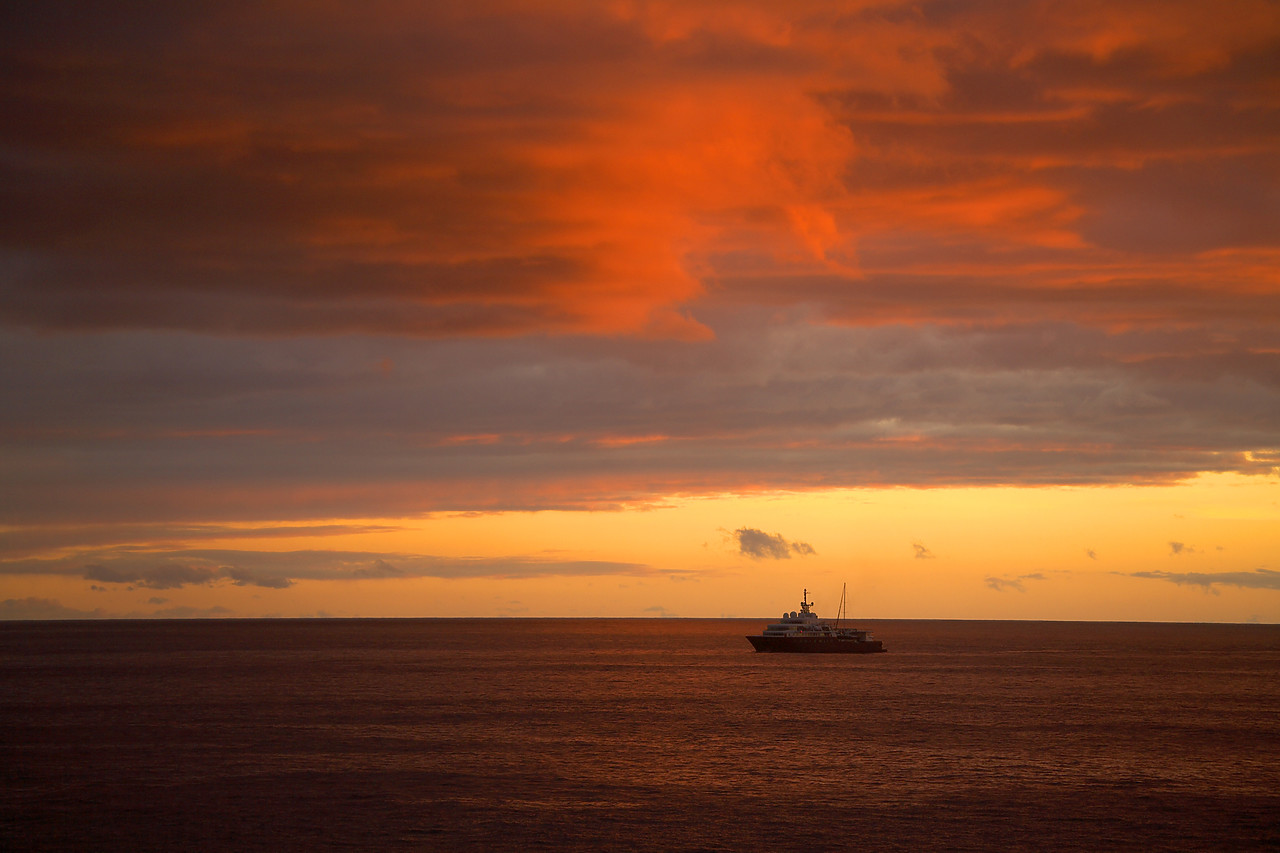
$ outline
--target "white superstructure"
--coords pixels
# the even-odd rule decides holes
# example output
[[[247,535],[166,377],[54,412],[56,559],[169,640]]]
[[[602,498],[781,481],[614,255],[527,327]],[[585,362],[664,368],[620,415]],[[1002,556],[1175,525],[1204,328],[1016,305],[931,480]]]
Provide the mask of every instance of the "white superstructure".
[[[793,611],[783,614],[778,622],[767,625],[763,632],[764,637],[838,637],[855,639],[861,641],[868,641],[872,639],[870,632],[849,628],[842,628],[832,625],[826,620],[820,619],[811,609],[812,603],[807,601],[807,589],[805,589],[799,611]]]

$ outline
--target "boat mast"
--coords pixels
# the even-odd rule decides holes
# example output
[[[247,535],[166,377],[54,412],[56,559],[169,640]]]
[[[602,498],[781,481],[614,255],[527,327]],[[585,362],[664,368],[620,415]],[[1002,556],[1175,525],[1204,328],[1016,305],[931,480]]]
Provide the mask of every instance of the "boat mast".
[[[842,585],[842,593],[840,601],[840,605],[837,612],[836,627],[838,630],[842,616],[847,616],[847,605],[846,601],[847,583]]]

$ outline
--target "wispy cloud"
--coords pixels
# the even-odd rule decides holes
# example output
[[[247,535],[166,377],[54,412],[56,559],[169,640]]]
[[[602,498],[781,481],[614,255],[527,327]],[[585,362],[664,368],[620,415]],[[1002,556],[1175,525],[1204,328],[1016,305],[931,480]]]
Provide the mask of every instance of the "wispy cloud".
[[[1014,590],[1020,592],[1026,592],[1024,581],[1042,581],[1047,579],[1043,573],[1035,572],[1012,577],[1008,576],[999,577],[995,576],[989,576],[984,579],[984,584],[995,591],[1002,592],[1008,590]]]
[[[935,556],[928,547],[916,541],[912,546],[914,550],[914,557],[917,559],[934,559]]]
[[[994,590],[1002,592],[1006,590],[1011,589],[1021,592],[1025,592],[1025,587],[1019,580],[1015,579],[1001,578],[992,576],[988,576],[984,581],[985,585]]]
[[[235,611],[222,606],[215,606],[204,608],[188,606],[176,606],[168,608],[161,608],[148,615],[153,618],[166,619],[228,618],[235,616]]]
[[[302,580],[336,581],[419,577],[459,578],[464,577],[518,578],[523,577],[609,575],[646,575],[660,573],[646,564],[590,560],[561,560],[532,556],[515,556],[500,558],[455,558],[414,554],[310,550],[283,552],[219,550],[195,550],[143,553],[128,549],[52,559],[11,560],[0,563],[0,574],[54,574],[78,576],[101,583],[159,590],[225,584],[283,590]]]
[[[121,542],[144,543],[154,548],[160,548],[205,540],[295,538],[305,538],[392,532],[399,529],[388,525],[356,524],[254,524],[250,525],[150,523],[146,524],[69,524],[42,525],[6,532],[0,539],[0,555],[11,559],[56,548],[61,549],[113,545]]]
[[[776,560],[789,559],[794,555],[807,556],[816,554],[816,550],[808,543],[797,541],[789,541],[777,533],[770,534],[758,529],[745,527],[734,530],[733,535],[737,542],[740,554],[756,559],[772,559]]]
[[[1269,569],[1262,568],[1250,571],[1220,572],[1193,572],[1183,573],[1159,571],[1148,571],[1128,573],[1130,577],[1144,578],[1168,581],[1181,586],[1197,586],[1209,591],[1216,592],[1218,587],[1227,586],[1250,589],[1280,590],[1280,572]]]

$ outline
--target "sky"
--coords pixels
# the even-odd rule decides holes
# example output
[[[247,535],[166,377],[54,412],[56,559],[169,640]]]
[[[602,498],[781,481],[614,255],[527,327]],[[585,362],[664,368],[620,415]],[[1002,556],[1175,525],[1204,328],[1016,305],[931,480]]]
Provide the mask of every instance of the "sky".
[[[845,585],[853,617],[1280,622],[1280,6],[1270,0],[838,2],[485,1],[14,3],[0,9],[0,400],[0,618],[464,616],[769,617],[794,608],[805,590],[831,616]]]

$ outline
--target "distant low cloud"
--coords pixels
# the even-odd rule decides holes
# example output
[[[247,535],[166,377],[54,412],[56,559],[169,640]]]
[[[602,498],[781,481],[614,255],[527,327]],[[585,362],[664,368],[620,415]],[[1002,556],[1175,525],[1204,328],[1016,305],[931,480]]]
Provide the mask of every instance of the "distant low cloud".
[[[744,527],[735,530],[733,534],[738,544],[740,553],[753,559],[790,559],[792,555],[807,556],[816,554],[815,550],[810,544],[803,542],[790,542],[779,534],[770,534],[758,529]]]
[[[914,555],[916,559],[934,559],[935,555],[927,547],[920,543],[913,543]]]
[[[989,576],[984,579],[984,584],[995,591],[1002,592],[1009,590],[1025,592],[1026,588],[1023,581],[1041,581],[1047,579],[1043,573],[1035,572],[1012,577],[1006,577]]]
[[[226,617],[235,616],[234,611],[222,606],[203,608],[187,606],[175,606],[147,612],[112,613],[99,608],[89,611],[69,607],[54,599],[29,597],[22,599],[8,599],[0,602],[0,620],[58,620],[83,619],[140,618],[178,619]],[[154,605],[167,603],[168,599],[153,597],[146,603]]]
[[[139,560],[126,559],[113,564],[89,564],[84,567],[83,574],[84,579],[114,584],[130,584],[152,589],[173,589],[191,585],[204,585],[218,579],[220,573],[216,568],[164,559],[158,562],[151,562],[145,559]]]
[[[101,618],[107,615],[99,609],[84,611],[64,606],[58,600],[33,597],[19,599],[7,599],[0,602],[0,620],[47,620]]]
[[[166,608],[155,611],[151,616],[155,618],[168,619],[179,619],[231,617],[235,615],[234,611],[222,606],[216,606],[208,608],[199,608],[188,606],[177,606],[170,608]]]
[[[1146,578],[1166,581],[1185,586],[1197,586],[1209,591],[1217,591],[1218,586],[1228,586],[1252,589],[1280,590],[1280,571],[1265,569],[1258,569],[1251,571],[1225,572],[1194,572],[1182,573],[1159,571],[1149,571],[1129,573],[1130,577]]]
[[[288,588],[293,582],[289,578],[253,570],[237,564],[223,564],[198,555],[159,556],[142,555],[122,558],[106,564],[98,563],[86,565],[83,571],[84,579],[114,584],[126,584],[155,590],[176,589],[188,586],[209,585],[223,580],[237,586],[255,586],[274,589]]]
[[[1025,591],[1023,584],[1017,580],[990,576],[984,579],[985,585],[994,590],[1002,592],[1011,589],[1021,592]]]
[[[48,574],[81,577],[102,584],[159,590],[225,584],[283,590],[302,580],[361,580],[422,577],[454,578],[471,577],[517,578],[521,577],[658,574],[658,570],[646,564],[595,560],[560,560],[524,555],[494,558],[445,557],[416,554],[311,550],[283,552],[236,550],[189,550],[143,553],[123,548],[54,559],[31,559],[0,562],[0,574]]]
[[[1185,554],[1190,554],[1197,553],[1196,549],[1189,546],[1182,542],[1174,541],[1169,542],[1171,556],[1177,556]]]

